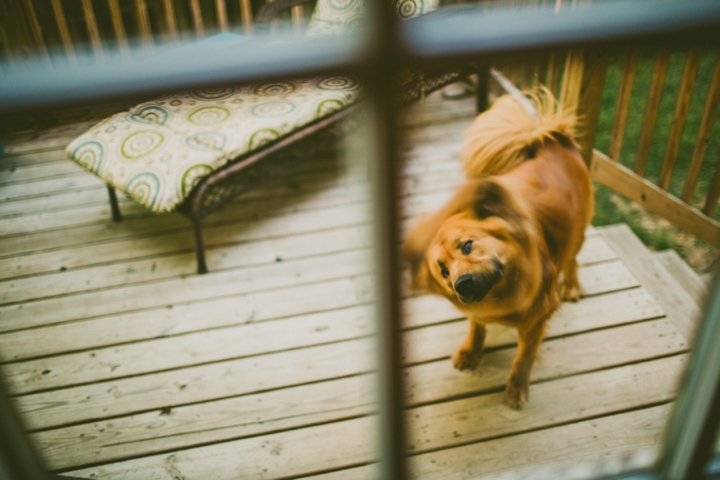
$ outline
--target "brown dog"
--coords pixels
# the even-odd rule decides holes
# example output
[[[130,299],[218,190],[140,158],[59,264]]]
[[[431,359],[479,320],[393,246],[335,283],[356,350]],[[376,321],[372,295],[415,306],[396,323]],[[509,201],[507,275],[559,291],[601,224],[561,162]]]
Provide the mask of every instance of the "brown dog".
[[[461,155],[468,180],[459,190],[452,200],[437,212],[422,219],[408,234],[404,247],[404,255],[410,266],[415,287],[446,297],[470,319],[470,334],[452,357],[455,368],[462,370],[475,368],[481,356],[487,323],[498,323],[516,328],[518,332],[518,351],[512,366],[506,390],[507,401],[514,408],[521,408],[527,400],[531,369],[542,338],[545,324],[560,303],[560,299],[577,301],[584,293],[578,279],[576,257],[584,241],[584,233],[593,215],[594,205],[592,185],[587,168],[573,139],[574,116],[558,110],[555,100],[546,89],[527,95],[529,101],[508,95],[499,98],[490,110],[478,116],[467,132]],[[558,289],[558,278],[561,273],[563,277]]]

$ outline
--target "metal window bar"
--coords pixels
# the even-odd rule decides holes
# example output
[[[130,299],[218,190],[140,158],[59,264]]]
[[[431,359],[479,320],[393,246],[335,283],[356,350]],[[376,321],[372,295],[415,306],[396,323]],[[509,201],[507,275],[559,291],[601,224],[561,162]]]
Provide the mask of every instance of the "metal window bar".
[[[399,329],[399,263],[396,249],[398,237],[396,173],[398,169],[395,135],[395,116],[391,78],[400,66],[415,68],[520,54],[544,52],[570,47],[608,47],[651,42],[652,46],[702,43],[715,46],[720,42],[720,1],[663,2],[660,9],[656,1],[594,3],[567,10],[535,9],[531,12],[488,11],[473,7],[448,8],[399,25],[386,0],[371,1],[370,27],[366,35],[341,39],[316,39],[252,48],[244,56],[197,55],[182,62],[154,64],[152,69],[144,68],[142,61],[123,58],[83,67],[49,69],[42,61],[19,64],[0,69],[0,114],[9,114],[17,110],[132,96],[184,88],[293,77],[330,72],[351,72],[364,77],[375,129],[375,170],[376,270],[379,274],[377,329],[380,364],[380,440],[383,479],[401,480],[408,476],[405,462],[402,379],[400,373],[401,347]],[[719,406],[720,362],[715,359],[720,341],[720,287],[718,283],[697,343],[684,389],[672,418],[661,468],[634,478],[689,479],[705,466],[708,454],[706,434],[716,432]],[[4,440],[0,460],[0,477],[25,478],[16,467],[31,468],[32,454],[12,455],[8,447],[17,443]],[[15,437],[22,437],[22,431],[5,429],[16,419],[7,401],[0,402],[1,431]],[[7,397],[0,392],[0,401]]]

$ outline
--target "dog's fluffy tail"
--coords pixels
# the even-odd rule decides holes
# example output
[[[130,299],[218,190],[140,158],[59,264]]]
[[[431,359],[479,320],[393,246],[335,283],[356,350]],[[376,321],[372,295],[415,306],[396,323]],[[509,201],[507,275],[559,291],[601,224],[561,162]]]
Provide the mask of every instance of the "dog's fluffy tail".
[[[574,114],[558,107],[558,103],[549,90],[542,88],[532,92],[524,92],[527,102],[512,95],[505,95],[497,99],[489,110],[479,115],[465,134],[465,139],[460,155],[467,178],[482,175],[497,175],[507,172],[534,155],[536,150],[549,142],[556,141],[573,144],[577,120]],[[531,106],[536,110],[537,114],[531,113]]]

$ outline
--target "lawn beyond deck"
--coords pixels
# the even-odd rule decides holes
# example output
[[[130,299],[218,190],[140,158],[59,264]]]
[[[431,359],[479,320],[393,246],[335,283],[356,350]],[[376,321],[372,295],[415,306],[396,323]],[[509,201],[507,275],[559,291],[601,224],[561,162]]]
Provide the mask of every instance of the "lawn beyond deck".
[[[0,360],[17,406],[50,469],[83,478],[192,479],[279,478],[372,479],[375,472],[375,368],[370,200],[366,168],[327,152],[246,194],[204,222],[209,274],[197,276],[190,222],[179,215],[156,216],[122,198],[123,223],[112,223],[105,185],[64,158],[64,146],[83,129],[70,127],[7,143],[8,155],[0,159]],[[525,471],[538,479],[546,467],[573,469],[585,461],[618,460],[657,447],[686,359],[698,305],[623,225],[598,231],[591,228],[580,258],[580,278],[589,296],[576,304],[564,304],[551,322],[532,379],[530,403],[520,412],[503,404],[503,388],[515,350],[515,336],[510,330],[492,329],[481,366],[474,374],[453,371],[449,357],[465,336],[467,322],[446,300],[427,296],[405,297],[405,365],[412,477],[426,479],[497,477]],[[436,93],[406,115],[404,223],[442,204],[462,179],[457,157],[462,133],[473,118],[473,99],[446,100]],[[635,462],[648,463],[651,453]]]

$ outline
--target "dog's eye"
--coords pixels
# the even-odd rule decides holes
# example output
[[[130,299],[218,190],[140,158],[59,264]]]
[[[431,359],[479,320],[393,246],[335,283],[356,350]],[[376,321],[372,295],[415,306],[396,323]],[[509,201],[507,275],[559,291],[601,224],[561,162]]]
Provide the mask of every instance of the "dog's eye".
[[[443,263],[439,263],[440,269],[441,269],[441,273],[444,278],[447,278],[449,275],[449,271],[445,265]]]
[[[464,255],[468,255],[471,253],[472,247],[472,240],[468,241],[462,245],[461,250]]]

